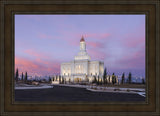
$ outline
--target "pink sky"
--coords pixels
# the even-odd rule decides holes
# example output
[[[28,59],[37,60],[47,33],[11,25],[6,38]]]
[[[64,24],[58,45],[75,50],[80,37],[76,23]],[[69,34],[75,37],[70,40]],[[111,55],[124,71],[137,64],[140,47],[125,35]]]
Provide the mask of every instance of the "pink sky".
[[[114,74],[120,75],[124,72],[127,74],[131,72],[133,76],[145,77],[145,15],[16,15],[15,18],[15,68],[18,68],[21,73],[27,71],[29,75],[52,75],[60,72],[60,65],[62,62],[66,62],[74,60],[74,56],[78,54],[79,48],[79,42],[83,34],[86,42],[88,54],[91,56],[91,60],[97,60],[104,61],[106,67],[109,74],[116,73]]]

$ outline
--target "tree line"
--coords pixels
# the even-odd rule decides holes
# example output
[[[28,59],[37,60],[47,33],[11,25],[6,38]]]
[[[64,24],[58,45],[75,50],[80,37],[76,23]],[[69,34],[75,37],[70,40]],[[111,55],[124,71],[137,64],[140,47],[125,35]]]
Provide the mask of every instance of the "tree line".
[[[21,81],[26,82],[28,81],[28,75],[26,71],[24,76],[23,72],[22,71],[21,77]],[[19,78],[19,72],[17,67],[15,77],[16,82],[18,82]]]
[[[122,74],[121,80],[121,84],[127,83],[131,84],[132,82],[132,76],[131,72],[129,72],[127,80],[125,82],[125,73]],[[108,84],[107,77],[107,70],[105,67],[103,75],[103,82],[104,86],[106,84]],[[112,79],[112,84],[115,84],[116,82],[116,77],[114,73],[113,73],[111,77]],[[145,84],[145,81],[143,77],[142,80],[142,84]],[[109,78],[109,83],[110,81],[110,76]]]
[[[114,84],[116,84],[117,83],[115,73],[112,74],[112,76],[108,78],[110,80],[107,80],[107,76],[108,72],[107,74],[107,69],[105,67],[103,75],[103,84],[105,85],[109,83],[111,82],[114,86]],[[112,82],[111,81],[111,77],[112,78]],[[108,81],[109,81],[109,82],[108,83]]]
[[[103,75],[103,80],[101,79],[100,78],[98,74],[98,80],[95,75],[94,77],[94,81],[93,79],[92,83],[97,83],[95,84],[100,85],[104,84],[105,85],[111,82],[113,85],[117,83],[116,79],[117,81],[117,79],[115,75],[115,73],[113,73],[111,77],[109,75],[109,81],[108,83],[107,76],[108,75],[107,71],[106,67],[105,67]],[[127,83],[131,84],[132,82],[132,75],[130,71],[127,79],[127,81],[125,81],[125,73],[122,74],[121,80],[121,84]],[[22,71],[21,77],[20,81],[21,79],[21,81],[26,83],[28,80],[28,75],[26,71],[24,76],[23,72]],[[59,76],[59,82],[64,84],[66,81],[64,77],[63,76]],[[19,75],[19,72],[17,67],[15,77],[15,81],[18,82],[19,78],[18,79]],[[142,84],[145,84],[145,81],[143,77],[142,80]],[[52,80],[50,76],[49,79],[50,83],[52,81],[54,81],[54,77],[53,80]],[[57,81],[57,76],[56,79]],[[112,82],[111,80],[112,78]],[[69,81],[71,81],[70,79]]]

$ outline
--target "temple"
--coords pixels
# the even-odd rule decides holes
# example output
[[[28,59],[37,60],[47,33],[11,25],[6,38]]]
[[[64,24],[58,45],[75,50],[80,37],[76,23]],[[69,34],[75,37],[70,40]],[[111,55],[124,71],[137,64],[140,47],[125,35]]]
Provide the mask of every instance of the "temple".
[[[67,62],[61,64],[61,76],[65,79],[66,83],[67,81],[76,82],[91,82],[96,78],[100,78],[101,80],[103,76],[104,66],[104,62],[100,61],[91,61],[91,59],[86,50],[86,45],[84,37],[82,35],[82,38],[80,40],[80,52],[79,50],[78,55],[75,56],[73,61]]]

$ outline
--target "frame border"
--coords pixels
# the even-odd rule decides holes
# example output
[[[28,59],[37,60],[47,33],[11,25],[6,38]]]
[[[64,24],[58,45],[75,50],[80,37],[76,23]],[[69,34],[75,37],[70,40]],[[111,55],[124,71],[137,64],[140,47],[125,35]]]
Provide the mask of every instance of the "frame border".
[[[66,1],[62,0],[46,1],[24,1],[26,0],[20,1],[11,1],[3,0],[0,2],[1,4],[1,29],[0,27],[1,35],[1,54],[0,61],[1,67],[0,65],[1,76],[0,80],[1,86],[0,105],[0,109],[1,115],[23,115],[21,114],[30,115],[30,114],[37,115],[53,115],[53,112],[45,112],[39,111],[41,112],[36,112],[33,107],[32,112],[28,112],[22,111],[19,112],[15,111],[9,111],[7,107],[12,108],[11,106],[5,103],[9,103],[5,101],[6,93],[6,89],[3,87],[12,88],[13,86],[13,81],[8,83],[6,82],[5,69],[6,63],[5,65],[6,51],[11,52],[12,56],[12,66],[11,73],[14,74],[13,62],[14,60],[13,56],[14,51],[14,47],[12,44],[14,41],[13,36],[12,34],[12,39],[11,43],[9,43],[5,44],[6,40],[4,39],[6,30],[4,29],[9,26],[8,24],[7,27],[5,21],[6,23],[10,19],[6,19],[4,18],[10,14],[7,14],[6,10],[12,11],[12,16],[13,16],[15,11],[13,11],[12,7],[4,9],[10,5],[10,6],[15,5],[30,5],[28,4],[35,5],[50,5],[48,4],[57,5],[83,5],[105,5],[103,4],[112,5],[116,5],[114,4],[123,5],[133,5],[140,4],[144,5],[145,4],[150,5],[154,5],[156,10],[155,9],[156,14],[155,15],[156,19],[155,20],[156,28],[155,32],[156,40],[155,44],[156,48],[156,69],[156,79],[155,83],[156,91],[156,103],[154,109],[155,110],[149,111],[150,110],[145,110],[141,112],[131,112],[133,111],[127,112],[79,112],[74,112],[74,115],[84,115],[84,113],[88,115],[107,115],[105,114],[112,115],[117,115],[115,114],[122,115],[159,115],[160,113],[159,103],[160,105],[159,97],[160,99],[159,90],[159,86],[160,82],[159,77],[160,77],[159,70],[159,64],[160,66],[159,57],[160,49],[159,44],[160,46],[159,35],[160,34],[159,27],[160,27],[159,22],[160,17],[159,16],[160,12],[159,7],[160,3],[156,0],[144,1],[138,2],[137,0],[133,1],[116,1],[118,0],[110,1],[97,1],[93,0],[81,1],[74,1],[70,0]],[[65,111],[67,112],[54,112],[54,115],[73,115],[73,112],[69,112]],[[5,45],[10,45],[13,47],[11,51],[9,50],[4,49],[10,47]],[[60,13],[64,13],[64,11],[60,12],[56,12],[59,14]],[[75,14],[80,13],[84,13],[82,12],[75,12]],[[148,84],[149,79],[147,77],[147,86]],[[146,28],[146,32],[150,31],[148,30],[150,29]],[[12,23],[12,32],[13,30],[13,21]],[[146,72],[148,71],[148,67],[146,67]],[[12,105],[17,105],[13,103],[12,101]],[[111,14],[115,12],[109,12]],[[92,13],[95,14],[94,10]],[[6,84],[10,84],[8,85],[6,87]],[[146,64],[148,65],[147,62],[146,60]],[[147,20],[151,20],[149,19],[147,18]],[[146,42],[146,46],[148,42]],[[67,13],[66,10],[65,13]],[[150,13],[150,12],[151,11],[147,12]],[[20,104],[16,104],[18,105],[20,105]],[[148,85],[147,88],[148,90]]]

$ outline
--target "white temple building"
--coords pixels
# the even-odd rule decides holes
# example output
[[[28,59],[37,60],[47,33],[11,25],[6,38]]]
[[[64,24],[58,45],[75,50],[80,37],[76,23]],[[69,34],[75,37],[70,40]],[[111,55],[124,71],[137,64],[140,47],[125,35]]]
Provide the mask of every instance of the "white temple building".
[[[77,56],[75,56],[73,61],[67,62],[61,64],[61,76],[66,80],[64,81],[79,82],[92,82],[95,77],[98,79],[98,76],[101,80],[102,79],[104,70],[104,62],[102,61],[91,61],[91,59],[86,50],[86,45],[83,35],[80,41],[80,50]]]

